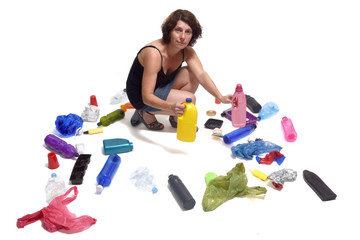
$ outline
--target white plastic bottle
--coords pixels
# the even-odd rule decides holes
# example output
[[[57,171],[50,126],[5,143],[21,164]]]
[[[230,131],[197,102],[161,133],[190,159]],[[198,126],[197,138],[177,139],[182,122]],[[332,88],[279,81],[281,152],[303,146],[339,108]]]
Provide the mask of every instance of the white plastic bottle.
[[[241,84],[237,84],[235,91],[232,98],[232,114],[231,112],[232,124],[233,126],[239,128],[245,127],[246,123],[246,98]]]
[[[139,190],[148,192],[152,192],[153,194],[157,193],[158,189],[156,188],[155,179],[153,175],[151,175],[149,169],[144,167],[139,167],[131,176],[130,180]]]
[[[56,197],[61,195],[65,193],[67,191],[64,180],[60,177],[55,174],[57,173],[52,173],[51,176],[52,177],[48,179],[48,182],[45,188],[46,196],[46,202],[49,203]]]

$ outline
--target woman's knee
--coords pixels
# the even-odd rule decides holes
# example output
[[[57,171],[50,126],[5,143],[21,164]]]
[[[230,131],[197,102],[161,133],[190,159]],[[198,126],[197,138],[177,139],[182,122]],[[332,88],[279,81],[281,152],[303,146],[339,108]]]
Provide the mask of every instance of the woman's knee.
[[[194,75],[191,73],[190,69],[186,66],[184,67],[182,67],[176,76],[175,81],[173,87],[175,89],[189,91],[193,93],[196,91],[199,85],[199,83],[196,79]]]

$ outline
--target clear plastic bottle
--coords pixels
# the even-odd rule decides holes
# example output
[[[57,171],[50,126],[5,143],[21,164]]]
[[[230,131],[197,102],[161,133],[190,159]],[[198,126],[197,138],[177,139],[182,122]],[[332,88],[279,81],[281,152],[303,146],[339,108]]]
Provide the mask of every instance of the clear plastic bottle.
[[[292,142],[296,141],[297,137],[297,134],[295,130],[291,119],[284,116],[281,121],[282,130],[285,138],[287,142]]]
[[[186,107],[185,111],[182,115],[178,117],[177,134],[177,139],[181,141],[187,142],[191,142],[195,141],[197,128],[197,110],[196,106],[192,103],[192,99],[191,98],[187,98],[185,103],[183,103]]]
[[[51,176],[52,177],[48,179],[48,182],[45,188],[46,196],[46,202],[49,203],[56,197],[61,195],[65,193],[67,191],[64,180],[55,173],[52,173]]]
[[[110,186],[111,182],[117,171],[121,162],[121,157],[116,154],[111,154],[108,158],[102,169],[97,177],[97,182],[98,184],[96,188],[96,192],[97,194],[101,194],[104,188]]]
[[[140,167],[134,172],[133,172],[130,178],[131,182],[140,190],[142,191],[151,192],[154,194],[158,192],[158,189],[156,188],[155,179],[153,175],[151,175],[149,169],[145,167]]]
[[[245,126],[246,124],[246,98],[241,84],[237,84],[236,87],[235,91],[232,98],[232,124],[234,127],[241,128]]]

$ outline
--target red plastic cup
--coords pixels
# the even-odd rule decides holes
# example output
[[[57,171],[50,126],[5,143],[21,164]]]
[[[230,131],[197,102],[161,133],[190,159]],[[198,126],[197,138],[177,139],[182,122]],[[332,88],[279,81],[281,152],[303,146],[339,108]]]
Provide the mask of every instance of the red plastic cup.
[[[55,169],[59,167],[59,165],[55,152],[52,152],[48,153],[48,168],[51,169]]]
[[[91,95],[90,98],[90,105],[92,105],[98,107],[98,105],[97,100],[95,95]]]

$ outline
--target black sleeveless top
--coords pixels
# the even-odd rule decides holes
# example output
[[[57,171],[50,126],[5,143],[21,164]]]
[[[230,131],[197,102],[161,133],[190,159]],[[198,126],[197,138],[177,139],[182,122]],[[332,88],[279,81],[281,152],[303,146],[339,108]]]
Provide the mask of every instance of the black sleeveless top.
[[[145,48],[150,47],[154,48],[158,50],[161,56],[161,68],[157,75],[157,79],[155,89],[166,85],[174,80],[176,75],[182,66],[182,63],[180,65],[176,70],[169,74],[165,74],[163,68],[163,58],[161,52],[157,47],[152,45],[148,45],[140,49],[133,63],[129,73],[126,85],[126,91],[130,102],[134,108],[139,109],[145,106],[142,99],[142,80],[143,76],[144,68],[140,63],[138,59],[138,54]],[[183,58],[182,62],[184,61],[184,51],[182,51]]]

